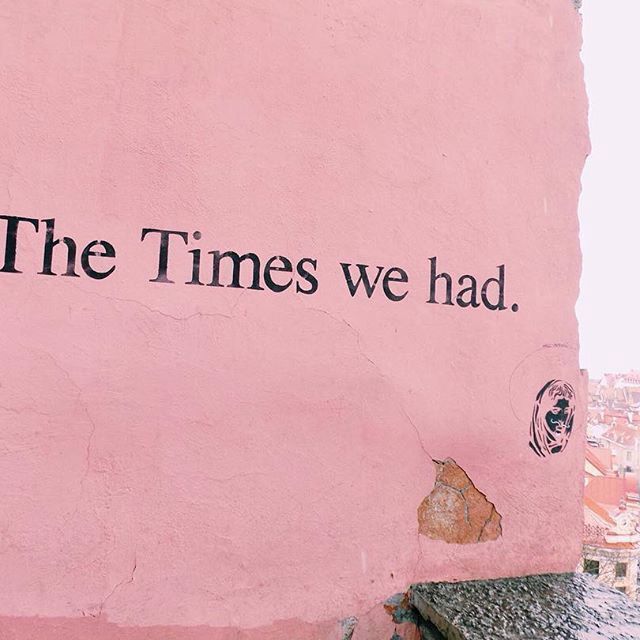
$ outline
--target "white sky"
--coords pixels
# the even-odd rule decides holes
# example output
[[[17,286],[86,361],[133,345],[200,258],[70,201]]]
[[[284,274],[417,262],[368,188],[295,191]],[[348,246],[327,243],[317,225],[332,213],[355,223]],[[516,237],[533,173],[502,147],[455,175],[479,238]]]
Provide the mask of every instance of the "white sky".
[[[605,372],[625,372],[632,368],[640,369],[640,70],[640,38],[637,33],[640,22],[640,0],[583,0],[583,45],[582,56],[590,105],[590,130],[592,149],[582,179],[583,189],[580,204],[580,215],[583,268],[580,297],[577,307],[581,340],[581,366],[588,369],[591,377],[596,377]]]

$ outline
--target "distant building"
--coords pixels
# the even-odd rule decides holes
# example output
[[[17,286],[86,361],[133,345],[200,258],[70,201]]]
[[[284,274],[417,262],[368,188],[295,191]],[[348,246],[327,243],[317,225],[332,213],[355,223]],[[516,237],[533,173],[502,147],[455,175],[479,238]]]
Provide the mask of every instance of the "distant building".
[[[584,532],[583,559],[579,570],[595,575],[599,581],[626,593],[631,599],[638,599],[638,564],[640,557],[640,492],[637,473],[640,469],[640,373],[633,371],[626,374],[607,374],[599,381],[591,380],[589,384],[589,404],[587,422],[587,444],[585,455]]]
[[[613,587],[625,593],[634,600],[637,598],[638,562],[640,555],[640,534],[636,529],[638,521],[637,514],[625,506],[610,512],[595,501],[585,496],[585,536],[583,548],[583,559],[581,571],[594,575],[598,581]]]
[[[587,484],[591,478],[609,476],[614,476],[617,463],[615,457],[608,448],[597,446],[587,446],[585,457],[585,484]]]
[[[623,419],[618,423],[617,421],[607,430],[600,436],[600,441],[604,443],[616,460],[620,471],[634,471],[640,467],[640,439],[638,430]]]

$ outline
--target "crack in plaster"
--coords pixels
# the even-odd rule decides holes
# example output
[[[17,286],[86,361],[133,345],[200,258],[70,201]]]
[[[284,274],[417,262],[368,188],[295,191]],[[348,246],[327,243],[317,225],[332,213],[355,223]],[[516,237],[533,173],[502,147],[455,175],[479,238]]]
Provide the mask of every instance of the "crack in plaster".
[[[127,303],[139,306],[150,312],[175,321],[181,322],[185,322],[197,317],[207,317],[216,318],[233,319],[232,315],[221,313],[209,313],[197,311],[186,316],[175,316],[165,312],[134,299],[122,298],[103,294],[92,291],[86,290],[80,287],[75,286],[75,288],[85,294],[116,302]]]
[[[425,446],[420,431],[406,411],[401,402],[397,400],[397,406],[413,430],[421,449],[436,467],[436,480],[433,491],[423,501],[418,510],[417,556],[414,572],[415,576],[423,559],[422,548],[420,544],[420,534],[436,539],[441,539],[447,542],[461,544],[486,542],[496,539],[502,535],[501,516],[485,495],[477,489],[464,470],[450,458],[443,461],[437,460],[431,455]],[[349,322],[322,309],[307,307],[308,310],[322,313],[337,322],[344,324],[355,336],[359,355],[374,367],[383,380],[389,381],[378,365],[363,351],[359,333]],[[455,472],[464,478],[460,486],[455,487],[443,482],[443,469],[447,469],[455,465]],[[446,500],[446,492],[452,492],[460,499],[453,502]],[[527,354],[515,368],[510,380],[510,386],[515,370],[532,354]],[[439,504],[434,510],[434,503],[445,503]],[[546,348],[545,344],[536,351]]]
[[[96,429],[96,425],[86,403],[83,399],[83,390],[75,381],[68,372],[51,354],[44,350],[40,350],[54,365],[58,370],[62,372],[64,376],[76,391],[76,400],[80,405],[87,419],[92,426],[87,439],[85,460],[86,464],[85,471],[80,481],[81,489],[81,494],[84,488],[84,483],[89,473],[90,469],[91,446]]]
[[[97,614],[89,614],[93,617],[100,617],[107,602],[118,590],[127,584],[130,584],[134,582],[134,578],[137,567],[137,558],[134,554],[134,561],[132,569],[128,578],[125,578],[115,585],[105,598],[101,601],[99,605]]]
[[[336,316],[323,309],[305,306],[305,310],[321,313],[327,316],[334,321],[343,325],[355,336],[357,349],[360,356],[374,368],[380,377],[388,383],[396,398],[396,403],[398,408],[415,434],[419,446],[430,462],[435,463],[435,460],[426,447],[421,434],[417,426],[408,414],[398,396],[399,395],[387,377],[378,365],[363,350],[360,340],[360,334],[350,323],[340,316]],[[424,560],[424,556],[420,542],[420,532],[416,530],[416,558],[412,573],[416,581],[419,577],[419,568]]]
[[[26,406],[15,407],[11,407],[3,405],[0,405],[0,411],[4,411],[11,414],[20,415],[24,413],[30,413],[42,417],[49,418],[50,416],[49,412],[40,411],[32,407]]]
[[[360,334],[348,321],[341,317],[333,315],[325,310],[313,307],[306,307],[307,310],[322,313],[337,322],[344,324],[356,338],[357,348],[360,356],[375,368],[380,377],[387,382],[393,391],[397,398],[398,394],[386,375],[381,369],[378,364],[371,359],[363,350],[360,341]],[[416,435],[420,447],[427,457],[432,461],[434,460],[426,448],[421,435],[417,427],[406,411],[401,402],[397,399],[397,406],[413,429]]]
[[[307,310],[321,313],[328,316],[330,318],[335,321],[343,324],[355,335],[358,351],[361,357],[371,364],[382,377],[386,378],[386,377],[379,367],[362,349],[360,341],[360,334],[347,320],[339,316],[335,316],[327,311],[319,308],[311,307],[306,307]]]
[[[52,354],[42,349],[35,349],[52,362],[55,368],[59,370],[76,392],[75,400],[79,404],[91,427],[87,437],[85,449],[85,469],[80,479],[80,489],[75,508],[64,521],[67,522],[78,513],[79,507],[85,488],[85,482],[90,472],[90,464],[91,460],[93,439],[96,431],[96,424],[83,397],[83,390],[76,382],[69,373],[58,361]]]
[[[230,476],[221,478],[217,478],[213,477],[208,478],[209,481],[217,483],[226,483],[234,480],[240,478],[254,477],[261,476],[266,477],[270,474],[263,472],[249,472],[243,473],[234,474]]]

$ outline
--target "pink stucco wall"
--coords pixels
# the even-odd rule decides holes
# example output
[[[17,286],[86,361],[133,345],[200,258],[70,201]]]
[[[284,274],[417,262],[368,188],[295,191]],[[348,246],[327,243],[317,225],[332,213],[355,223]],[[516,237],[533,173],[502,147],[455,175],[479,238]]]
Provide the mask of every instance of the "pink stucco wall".
[[[354,614],[362,619],[355,638],[387,637],[379,602],[414,581],[498,576],[574,569],[580,549],[581,394],[575,309],[580,268],[576,207],[587,144],[586,101],[579,57],[580,19],[570,0],[295,1],[291,0],[190,2],[33,0],[0,2],[0,206],[4,215],[56,220],[55,234],[75,238],[79,251],[95,238],[111,242],[117,251],[115,273],[104,279],[41,275],[44,232],[20,224],[16,273],[1,273],[0,404],[0,638],[195,639],[340,638],[338,620]],[[454,458],[502,516],[502,537],[482,544],[452,544],[418,535],[417,507],[434,486],[434,459]],[[273,256],[317,259],[317,293],[226,288],[188,285],[193,248],[202,248],[203,273],[209,274],[207,250],[253,251],[264,261]],[[529,447],[529,422],[537,391],[550,379],[566,379],[578,392],[578,412],[570,442],[564,452],[541,459]],[[482,283],[505,264],[505,311],[426,303],[430,257],[452,275],[475,274]],[[402,267],[410,281],[392,286],[408,296],[394,303],[378,287],[371,298],[349,295],[339,262]],[[140,241],[142,227],[187,231],[190,244],[172,243],[169,275],[175,284],[155,283],[158,243],[153,237]],[[64,246],[54,248],[54,272],[64,272]]]

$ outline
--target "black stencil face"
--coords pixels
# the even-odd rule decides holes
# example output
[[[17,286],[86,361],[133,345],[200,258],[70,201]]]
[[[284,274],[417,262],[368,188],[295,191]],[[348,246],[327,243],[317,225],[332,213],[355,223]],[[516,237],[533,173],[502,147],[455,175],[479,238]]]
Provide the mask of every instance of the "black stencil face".
[[[561,380],[551,380],[545,384],[536,397],[530,428],[530,440],[529,445],[538,456],[543,457],[561,452],[566,448],[572,430],[575,411],[575,393],[571,385]]]

